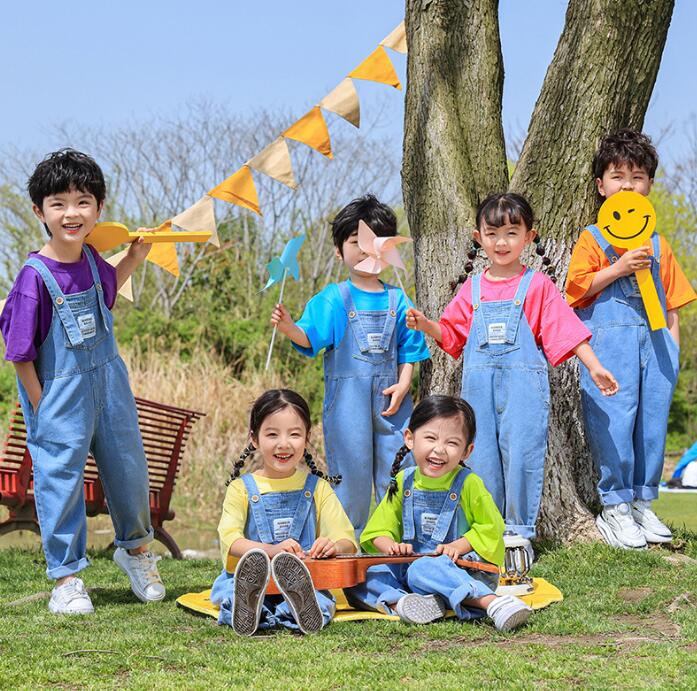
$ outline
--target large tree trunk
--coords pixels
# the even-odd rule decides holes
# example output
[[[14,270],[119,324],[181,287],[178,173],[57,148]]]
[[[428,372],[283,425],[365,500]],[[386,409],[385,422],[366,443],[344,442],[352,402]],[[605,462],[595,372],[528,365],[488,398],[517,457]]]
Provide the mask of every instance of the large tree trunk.
[[[451,297],[446,280],[463,271],[468,237],[462,227],[471,226],[475,206],[486,194],[503,189],[506,183],[501,161],[501,65],[495,1],[459,3],[457,11],[449,7],[455,3],[408,0],[406,20],[409,45],[408,80],[406,102],[403,181],[405,207],[415,241],[417,300],[429,316],[436,316]],[[621,127],[641,128],[659,66],[673,7],[673,0],[569,0],[565,26],[530,123],[529,131],[510,186],[530,199],[539,221],[538,227],[562,286],[572,247],[582,227],[594,218],[597,202],[591,171],[591,158],[601,135]],[[577,368],[569,363],[551,373],[553,395],[545,483],[538,533],[543,538],[565,541],[587,536],[593,532],[591,509],[596,499],[593,465],[585,448],[580,420]],[[424,390],[456,390],[450,369],[442,368],[442,356],[434,360],[432,380],[426,377]],[[438,121],[451,119],[456,125],[429,126],[435,112]],[[441,63],[446,47],[453,52],[445,68]],[[449,176],[458,176],[459,199],[453,199],[455,184]]]
[[[451,0],[407,0],[406,25],[409,46],[403,171],[403,190],[408,218],[415,247],[417,305],[429,315],[439,314],[453,296],[450,284],[462,271],[474,223],[474,213],[479,200],[492,190],[504,190],[509,186],[501,117],[503,68],[498,26],[498,0],[455,1]],[[461,365],[436,348],[432,348],[433,361],[422,366],[422,391],[459,392]]]

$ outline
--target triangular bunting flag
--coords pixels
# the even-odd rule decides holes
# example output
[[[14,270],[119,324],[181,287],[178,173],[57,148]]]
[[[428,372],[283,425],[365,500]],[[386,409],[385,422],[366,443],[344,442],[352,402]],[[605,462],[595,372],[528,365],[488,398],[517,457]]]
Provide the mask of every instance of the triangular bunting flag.
[[[175,243],[169,243],[162,242],[158,243],[153,243],[150,251],[147,256],[147,260],[161,267],[176,277],[179,277],[180,273],[178,260]]]
[[[292,165],[287,143],[281,135],[246,163],[254,169],[277,180],[292,189],[296,189],[297,185],[293,174]]]
[[[304,143],[329,158],[333,158],[329,134],[326,123],[322,114],[319,106],[316,106],[285,131],[282,136]]]
[[[350,78],[372,81],[387,84],[401,90],[401,85],[393,66],[388,55],[383,46],[378,46],[363,62],[348,75]]]
[[[214,209],[214,203],[212,197],[205,195],[193,205],[170,220],[172,224],[184,230],[195,231],[209,231],[213,234],[208,242],[220,248],[220,242],[218,237]]]
[[[261,215],[257,194],[250,168],[245,164],[236,172],[217,186],[208,192],[211,197],[215,197],[224,201],[247,208]]]
[[[339,85],[320,101],[319,105],[323,108],[340,116],[356,127],[360,127],[360,105],[358,95],[352,80],[347,76]]]
[[[131,302],[135,301],[134,300],[132,282],[132,277],[129,277],[119,290],[118,294]],[[109,264],[115,267],[120,263],[127,253],[129,249],[126,249],[111,256],[106,260]]]
[[[407,54],[407,47],[405,25],[403,20],[390,34],[381,41],[379,45],[384,46],[402,54]]]

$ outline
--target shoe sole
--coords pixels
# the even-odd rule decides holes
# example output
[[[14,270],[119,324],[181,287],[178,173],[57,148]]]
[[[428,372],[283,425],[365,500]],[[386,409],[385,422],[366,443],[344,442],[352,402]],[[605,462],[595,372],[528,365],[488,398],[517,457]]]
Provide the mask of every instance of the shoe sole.
[[[634,546],[623,543],[619,540],[609,524],[599,515],[596,519],[596,526],[604,540],[609,546],[625,549],[632,549],[639,550],[646,549],[646,543]]]
[[[321,630],[324,624],[323,616],[318,602],[313,582],[309,571],[303,562],[298,558],[288,553],[279,553],[273,559],[271,565],[272,574],[280,592],[288,603],[294,618],[300,630],[304,633],[315,633]]]
[[[657,544],[661,544],[668,543],[672,542],[673,538],[672,533],[670,536],[660,535],[647,530],[640,525],[639,526],[647,542],[648,543]]]
[[[254,550],[243,555],[239,561],[234,576],[234,600],[232,618],[232,628],[238,635],[247,636],[253,635],[258,628],[264,597],[270,576],[270,567],[268,555],[260,550]]]
[[[141,602],[145,603],[162,601],[166,596],[166,592],[163,592],[162,595],[154,598],[148,596],[142,591],[138,587],[131,577],[127,568],[119,560],[120,552],[115,552],[113,559],[117,565],[124,573],[128,577],[132,591]]]
[[[94,613],[94,608],[77,611],[71,611],[61,610],[53,607],[50,602],[48,608],[49,612],[55,615],[80,616],[84,616],[89,615]]]
[[[531,613],[531,610],[527,608],[521,608],[510,615],[501,626],[498,630],[502,632],[509,632],[527,623]]]
[[[427,624],[432,622],[445,616],[446,610],[440,599],[434,596],[422,596],[416,595],[412,597],[409,595],[404,596],[403,604],[397,607],[397,612],[401,619],[407,623],[412,624]]]

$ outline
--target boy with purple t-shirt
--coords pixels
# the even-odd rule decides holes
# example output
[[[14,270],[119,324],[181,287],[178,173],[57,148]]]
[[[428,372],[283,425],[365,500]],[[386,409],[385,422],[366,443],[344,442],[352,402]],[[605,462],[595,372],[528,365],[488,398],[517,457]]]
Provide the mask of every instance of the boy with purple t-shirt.
[[[38,252],[32,252],[17,277],[0,316],[0,326],[6,345],[6,357],[16,368],[19,394],[27,430],[27,444],[33,463],[35,501],[49,577],[56,581],[48,607],[55,614],[90,614],[94,608],[78,572],[88,565],[86,554],[86,519],[82,476],[89,451],[95,456],[115,531],[115,562],[129,577],[134,594],[144,602],[164,599],[165,592],[153,555],[146,549],[153,536],[150,520],[147,464],[139,431],[137,413],[125,366],[119,355],[113,333],[112,309],[118,290],[147,255],[150,245],[138,239],[115,269],[84,241],[97,222],[106,193],[103,172],[90,156],[68,149],[52,153],[38,165],[27,184],[34,211],[50,237]]]

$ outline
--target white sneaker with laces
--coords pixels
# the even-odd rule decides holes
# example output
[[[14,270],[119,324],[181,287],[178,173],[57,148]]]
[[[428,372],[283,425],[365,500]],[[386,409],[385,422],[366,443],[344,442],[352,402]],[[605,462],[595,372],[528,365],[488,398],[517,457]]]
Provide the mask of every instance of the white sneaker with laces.
[[[434,595],[429,595],[423,596],[412,592],[401,597],[396,603],[395,610],[402,621],[411,624],[426,624],[446,616],[446,608],[441,598]]]
[[[496,598],[487,608],[487,615],[493,620],[496,630],[504,632],[508,632],[521,626],[527,622],[533,609],[527,605],[517,597],[510,595],[504,595]]]
[[[647,545],[644,535],[632,516],[632,509],[629,503],[621,503],[616,505],[609,505],[604,507],[601,513],[596,519],[596,525],[603,538],[609,545],[626,549],[645,549]]]
[[[651,501],[643,500],[635,500],[632,504],[632,515],[648,543],[667,543],[672,541],[672,532],[657,516],[651,508]]]
[[[157,562],[160,558],[148,551],[132,555],[125,549],[118,547],[114,554],[114,561],[130,579],[132,592],[143,602],[152,602],[164,599],[166,592],[157,568]]]
[[[80,578],[72,578],[61,585],[54,588],[52,592],[48,607],[50,612],[54,614],[71,614],[81,615],[92,614],[94,611],[92,603],[83,582]]]

